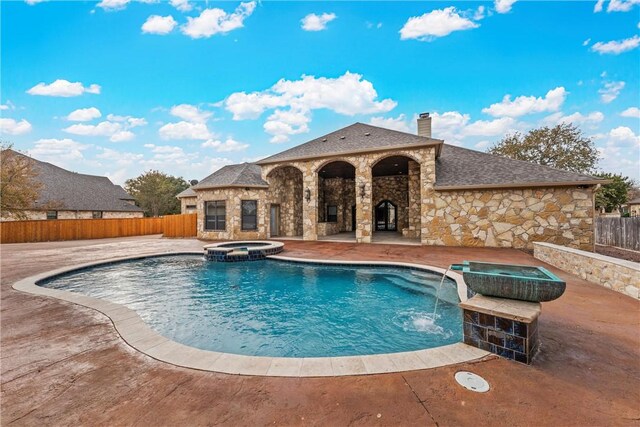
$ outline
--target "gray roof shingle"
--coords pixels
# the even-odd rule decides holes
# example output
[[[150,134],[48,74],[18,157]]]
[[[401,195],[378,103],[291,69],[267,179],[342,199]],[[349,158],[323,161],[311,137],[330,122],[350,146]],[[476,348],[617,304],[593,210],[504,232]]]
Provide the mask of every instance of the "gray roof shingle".
[[[209,188],[232,187],[268,187],[268,183],[262,179],[260,166],[253,163],[241,163],[243,164],[228,165],[223,167],[205,178],[191,188],[194,190]]]
[[[627,205],[633,205],[640,204],[640,198],[636,198],[627,202]]]
[[[442,144],[442,140],[435,139],[360,123],[355,123],[348,126],[258,161],[257,164],[266,164],[296,159],[311,158],[365,151],[389,148],[399,148],[403,146],[432,145]]]
[[[196,194],[192,187],[189,187],[178,194],[177,193],[176,198],[183,198],[192,197],[196,197]]]
[[[472,150],[455,146],[444,144],[440,156],[436,162],[436,189],[445,189],[449,187],[494,187],[524,186],[529,185],[542,186],[546,183],[550,184],[569,183],[581,183],[590,184],[607,181],[591,176],[562,170],[536,164]]]
[[[32,209],[50,209],[81,211],[109,211],[142,212],[142,209],[129,203],[134,198],[118,185],[114,185],[107,177],[82,174],[69,171],[49,163],[30,158],[34,163],[34,169],[38,174],[36,178],[42,185],[38,199]],[[19,155],[24,155],[15,151]]]

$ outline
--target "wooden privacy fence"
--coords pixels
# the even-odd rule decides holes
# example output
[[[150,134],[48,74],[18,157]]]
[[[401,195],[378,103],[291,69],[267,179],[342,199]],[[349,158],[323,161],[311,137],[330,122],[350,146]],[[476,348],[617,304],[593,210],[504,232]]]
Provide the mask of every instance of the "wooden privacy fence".
[[[613,246],[631,250],[640,251],[640,217],[600,217],[596,219],[596,243],[602,245]]]
[[[196,236],[196,214],[188,214],[186,215],[174,215],[157,218],[132,218],[98,219],[39,220],[27,221],[12,221],[0,223],[0,243],[20,243],[54,241],[94,239],[163,234],[167,237],[191,237]]]

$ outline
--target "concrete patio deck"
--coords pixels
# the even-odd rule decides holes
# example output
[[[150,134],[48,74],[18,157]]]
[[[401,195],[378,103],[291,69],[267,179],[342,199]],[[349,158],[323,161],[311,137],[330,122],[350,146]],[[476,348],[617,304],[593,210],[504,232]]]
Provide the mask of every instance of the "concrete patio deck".
[[[567,291],[560,300],[543,304],[539,326],[542,349],[531,367],[494,357],[476,363],[400,373],[338,378],[272,378],[228,375],[181,368],[159,362],[130,348],[121,340],[108,318],[92,310],[61,301],[17,292],[10,285],[22,278],[63,266],[130,255],[177,250],[199,250],[204,242],[191,239],[135,238],[6,245],[1,245],[1,425],[422,425],[640,425],[640,302],[546,266],[567,281]],[[442,267],[467,259],[528,264],[541,264],[526,253],[513,250],[428,247],[317,242],[286,241],[284,254],[296,257],[363,260],[378,259],[414,262]],[[492,386],[487,394],[475,394],[454,383],[453,376],[457,370],[470,370],[485,377]]]

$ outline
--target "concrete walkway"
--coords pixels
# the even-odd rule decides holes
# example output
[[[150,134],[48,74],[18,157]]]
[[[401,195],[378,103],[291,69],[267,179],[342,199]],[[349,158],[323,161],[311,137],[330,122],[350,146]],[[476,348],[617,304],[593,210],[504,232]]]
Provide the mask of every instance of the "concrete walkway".
[[[639,425],[640,413],[640,302],[547,267],[569,283],[562,299],[544,304],[539,326],[542,349],[532,367],[494,357],[478,363],[393,374],[335,378],[272,378],[226,375],[170,366],[134,351],[120,339],[108,318],[92,310],[52,299],[27,295],[13,290],[10,285],[20,278],[64,266],[95,260],[162,251],[200,249],[203,241],[150,237],[88,241],[1,245],[1,425],[337,425],[552,425],[556,426]],[[515,250],[453,248],[287,241],[284,255],[328,259],[383,259],[422,263],[442,267],[467,259],[528,264],[540,264],[529,255]],[[452,378],[457,370],[470,370],[484,376],[493,387],[487,394],[476,394],[459,387]]]

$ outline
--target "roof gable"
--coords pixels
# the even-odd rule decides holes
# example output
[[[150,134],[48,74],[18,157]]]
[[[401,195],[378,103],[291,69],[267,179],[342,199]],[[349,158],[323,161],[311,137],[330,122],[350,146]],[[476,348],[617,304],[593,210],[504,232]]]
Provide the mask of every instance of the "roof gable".
[[[326,157],[336,155],[407,147],[431,145],[440,145],[444,141],[361,123],[356,123],[351,125],[314,139],[256,162],[260,165],[300,159]]]
[[[223,167],[205,178],[191,188],[196,191],[202,189],[210,188],[233,187],[268,187],[268,183],[262,179],[260,166],[253,163],[245,163],[241,164],[229,165]]]

